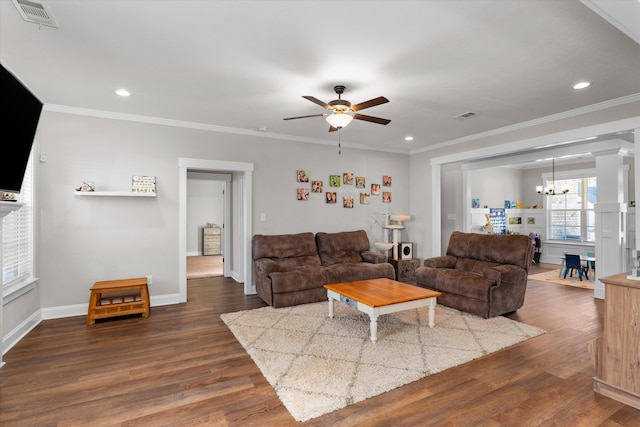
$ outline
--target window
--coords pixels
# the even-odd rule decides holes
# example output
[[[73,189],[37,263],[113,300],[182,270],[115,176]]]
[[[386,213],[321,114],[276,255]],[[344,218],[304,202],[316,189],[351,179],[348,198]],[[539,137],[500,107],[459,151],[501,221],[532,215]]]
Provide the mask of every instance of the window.
[[[569,188],[569,193],[550,196],[546,196],[548,221],[548,235],[551,240],[590,242],[595,242],[595,212],[594,208],[596,201],[596,176],[583,176],[574,178],[556,179],[553,184],[556,189]]]
[[[29,284],[34,276],[33,245],[33,150],[27,165],[20,193],[17,197],[17,202],[24,204],[21,208],[12,212],[3,218],[2,250],[3,260],[2,283],[2,291],[6,295],[9,289],[14,290],[20,289],[24,285]]]

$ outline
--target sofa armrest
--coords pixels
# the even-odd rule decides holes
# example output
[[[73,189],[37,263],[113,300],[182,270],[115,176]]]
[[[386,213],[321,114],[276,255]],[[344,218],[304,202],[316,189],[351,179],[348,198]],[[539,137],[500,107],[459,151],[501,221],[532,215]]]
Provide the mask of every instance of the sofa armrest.
[[[492,267],[491,269],[485,270],[485,277],[489,274],[491,275],[491,279],[495,277],[495,273],[487,273],[492,270],[498,274],[499,280],[495,280],[499,286],[501,282],[508,283],[519,283],[524,281],[526,284],[526,279],[527,273],[524,269],[518,266],[505,264]]]
[[[387,256],[384,254],[376,252],[370,251],[361,252],[362,261],[375,264],[383,263],[387,263]]]
[[[273,305],[273,298],[271,278],[268,276],[273,272],[281,271],[282,269],[279,263],[269,258],[261,258],[253,261],[254,279],[257,294],[261,298],[269,305]]]
[[[436,268],[454,268],[457,261],[457,257],[451,256],[441,256],[435,257],[425,259],[423,264],[427,267]]]
[[[262,258],[254,261],[254,271],[256,276],[260,276],[267,277],[272,272],[283,270],[282,269],[279,263],[271,259],[266,258]]]

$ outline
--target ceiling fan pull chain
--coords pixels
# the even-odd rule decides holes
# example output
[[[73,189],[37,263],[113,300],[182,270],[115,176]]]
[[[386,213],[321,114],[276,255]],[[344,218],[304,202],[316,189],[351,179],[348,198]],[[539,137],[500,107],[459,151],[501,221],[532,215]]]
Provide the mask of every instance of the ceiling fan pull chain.
[[[341,155],[341,129],[338,129],[339,141],[338,148],[339,146],[339,155]]]

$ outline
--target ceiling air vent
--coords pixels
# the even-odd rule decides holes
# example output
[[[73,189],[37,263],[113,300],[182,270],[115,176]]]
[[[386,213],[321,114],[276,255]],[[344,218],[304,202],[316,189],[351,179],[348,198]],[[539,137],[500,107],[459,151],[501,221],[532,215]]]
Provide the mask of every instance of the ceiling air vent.
[[[59,28],[55,18],[48,4],[43,2],[24,0],[12,0],[12,1],[25,21],[44,25],[55,28]]]
[[[467,112],[453,117],[453,119],[462,120],[468,119],[473,117],[477,115],[477,113],[471,112]]]

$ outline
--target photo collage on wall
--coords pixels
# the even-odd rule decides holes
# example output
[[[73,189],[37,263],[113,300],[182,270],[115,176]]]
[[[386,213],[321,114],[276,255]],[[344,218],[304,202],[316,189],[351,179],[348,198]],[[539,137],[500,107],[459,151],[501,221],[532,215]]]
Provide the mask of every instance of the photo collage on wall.
[[[367,205],[369,204],[371,196],[381,196],[382,203],[391,203],[392,199],[392,193],[390,189],[392,180],[390,175],[383,175],[381,183],[371,183],[368,188],[366,177],[362,176],[357,176],[351,172],[347,172],[328,176],[328,187],[325,188],[324,181],[320,180],[310,179],[309,171],[299,168],[296,172],[296,179],[298,184],[297,193],[297,200],[302,201],[308,201],[312,193],[324,193],[324,199],[326,204],[342,204],[343,208],[353,209],[358,199],[360,204]],[[384,186],[384,190],[380,189]]]

